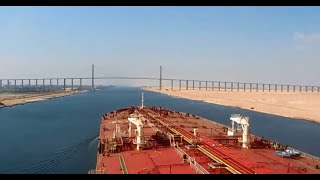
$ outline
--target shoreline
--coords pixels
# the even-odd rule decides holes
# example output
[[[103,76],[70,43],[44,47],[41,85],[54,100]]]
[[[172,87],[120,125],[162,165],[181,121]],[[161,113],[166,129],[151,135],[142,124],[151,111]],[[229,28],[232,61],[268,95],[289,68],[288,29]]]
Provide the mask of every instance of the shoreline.
[[[293,97],[287,97],[285,96],[292,96],[292,94],[281,93],[281,98],[285,99],[278,100],[275,94],[280,95],[279,93],[273,92],[264,92],[262,97],[262,92],[247,92],[215,91],[184,90],[179,91],[177,90],[171,90],[165,86],[161,92],[158,88],[159,87],[145,86],[141,88],[148,91],[155,92],[167,95],[173,97],[177,98],[181,98],[219,105],[231,107],[236,107],[242,109],[273,115],[300,120],[308,121],[315,123],[320,123],[320,114],[316,110],[320,108],[314,108],[305,109],[298,106],[297,107],[287,106],[292,102],[288,101]],[[300,94],[295,92],[294,97],[296,101],[300,100],[300,103],[303,108],[303,103],[309,104],[306,101],[305,94],[302,97],[296,96]],[[320,94],[313,94],[309,93],[308,95],[313,95],[320,99]],[[271,103],[267,101],[271,99],[278,103]],[[248,97],[243,98],[244,92]],[[226,96],[228,98],[222,98]]]
[[[46,93],[30,94],[22,94],[22,95],[18,97],[14,97],[6,98],[2,100],[0,100],[0,108],[13,107],[11,106],[22,105],[29,103],[32,103],[46,100],[53,99],[61,97],[69,96],[71,95],[84,93],[89,91],[87,90],[82,90],[80,91],[71,91],[53,92]],[[9,94],[11,93],[6,93]]]

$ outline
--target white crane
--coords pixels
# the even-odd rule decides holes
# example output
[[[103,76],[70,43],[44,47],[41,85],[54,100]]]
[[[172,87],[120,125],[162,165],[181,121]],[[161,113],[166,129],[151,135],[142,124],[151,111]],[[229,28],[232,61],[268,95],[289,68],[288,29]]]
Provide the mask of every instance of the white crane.
[[[231,129],[232,130],[228,129],[228,136],[234,136],[235,129],[234,127],[234,123],[240,124],[243,131],[242,136],[242,147],[248,149],[249,147],[249,118],[247,117],[245,117],[239,114],[233,114],[232,116],[231,114],[230,120],[232,121],[232,125]]]
[[[130,117],[128,118],[129,122],[129,137],[131,137],[131,123],[133,123],[137,128],[136,140],[137,146],[137,150],[141,150],[139,149],[143,146],[144,142],[143,124],[141,121],[142,120],[138,117]]]

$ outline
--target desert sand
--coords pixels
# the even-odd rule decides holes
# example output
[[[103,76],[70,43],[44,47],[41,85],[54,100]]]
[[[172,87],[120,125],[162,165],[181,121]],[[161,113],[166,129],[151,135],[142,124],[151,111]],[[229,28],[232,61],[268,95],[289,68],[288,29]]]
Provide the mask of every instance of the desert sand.
[[[22,104],[49,99],[66,96],[69,95],[82,92],[83,91],[61,91],[63,92],[59,92],[41,93],[0,93],[0,108],[1,106],[1,105],[5,107],[8,106],[12,106],[20,104]]]
[[[320,93],[316,92],[272,92],[264,91],[266,92],[246,91],[220,91],[214,90],[206,91],[205,89],[199,90],[200,89],[192,90],[171,90],[170,87],[163,87],[161,92],[158,87],[153,87],[149,86],[143,88],[146,90],[157,92],[173,96],[194,100],[198,100],[210,103],[222,105],[239,107],[244,109],[248,109],[254,111],[277,115],[286,117],[302,119],[308,120],[320,123]]]

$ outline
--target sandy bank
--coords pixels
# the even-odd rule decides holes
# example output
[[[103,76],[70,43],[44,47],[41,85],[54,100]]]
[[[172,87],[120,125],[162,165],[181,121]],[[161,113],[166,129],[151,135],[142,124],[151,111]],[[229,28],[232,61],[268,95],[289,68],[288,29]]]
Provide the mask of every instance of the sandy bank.
[[[63,92],[59,92],[41,93],[26,93],[22,94],[12,93],[0,93],[0,100],[1,104],[5,107],[28,103],[46,100],[46,99],[50,99],[60,97],[66,96],[79,93],[86,92],[84,91],[65,91]]]
[[[320,123],[320,93],[314,92],[315,93],[307,92],[309,93],[301,92],[259,92],[251,91],[253,92],[245,91],[247,92],[239,91],[221,91],[213,90],[215,91],[195,90],[180,90],[182,91],[175,90],[171,91],[169,87],[165,87],[160,92],[158,87],[144,87],[144,89],[165,94],[194,100],[198,100],[206,102],[211,103],[229,106],[234,106],[259,112],[267,113],[286,117],[304,119]]]

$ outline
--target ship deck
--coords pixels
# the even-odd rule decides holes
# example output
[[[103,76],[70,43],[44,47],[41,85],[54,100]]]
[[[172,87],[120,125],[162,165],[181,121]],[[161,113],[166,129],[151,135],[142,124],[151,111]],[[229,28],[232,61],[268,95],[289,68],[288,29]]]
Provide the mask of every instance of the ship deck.
[[[313,174],[320,174],[319,163],[319,159],[306,156],[302,156],[294,158],[282,157],[275,154],[275,150],[270,141],[250,134],[250,139],[255,141],[255,145],[248,149],[242,148],[239,139],[240,135],[231,136],[227,136],[227,127],[218,123],[190,114],[155,108],[153,107],[140,109],[138,106],[119,110],[105,114],[101,120],[99,143],[96,168],[93,173],[114,174],[193,174],[197,173],[208,174]],[[133,124],[129,133],[129,124],[128,117],[134,112],[142,118],[143,128],[143,135],[145,144],[145,148],[137,150],[136,146],[135,137],[137,134],[136,128]],[[197,128],[198,132],[195,137],[193,128]],[[114,142],[109,142],[114,136]],[[110,146],[110,143],[115,145]]]

